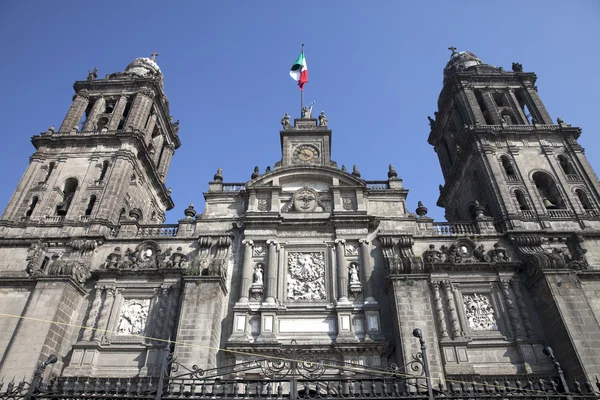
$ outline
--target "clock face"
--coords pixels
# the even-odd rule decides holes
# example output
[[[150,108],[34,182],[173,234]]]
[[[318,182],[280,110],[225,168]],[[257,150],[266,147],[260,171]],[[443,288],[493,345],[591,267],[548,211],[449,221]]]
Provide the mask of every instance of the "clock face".
[[[294,151],[293,156],[294,161],[302,163],[308,163],[316,160],[319,156],[319,152],[317,148],[313,146],[309,145],[301,145],[296,147]]]

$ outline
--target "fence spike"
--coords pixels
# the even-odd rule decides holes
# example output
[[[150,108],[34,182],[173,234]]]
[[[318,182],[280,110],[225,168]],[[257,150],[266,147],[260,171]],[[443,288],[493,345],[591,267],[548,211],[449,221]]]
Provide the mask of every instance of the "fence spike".
[[[3,375],[1,379],[0,377],[0,392],[1,390],[4,385],[4,377]]]
[[[457,394],[455,386],[455,383],[452,381],[450,381],[449,385],[450,391],[453,395],[456,394]]]
[[[400,396],[400,389],[399,385],[397,381],[394,381],[393,389],[394,391],[394,395],[396,396]],[[350,396],[353,397],[354,395],[353,385],[351,382],[349,387],[350,389]]]
[[[277,393],[277,397],[280,398],[282,397],[283,389],[281,382],[282,381],[278,382]]]
[[[591,383],[587,378],[585,384],[588,393],[593,393],[594,391],[593,385]]]
[[[438,381],[438,387],[440,392],[443,393],[445,392],[445,389],[443,384],[441,380],[439,378]]]
[[[504,384],[504,392],[509,393],[510,393],[511,389],[510,388],[510,383],[507,377],[505,375]]]

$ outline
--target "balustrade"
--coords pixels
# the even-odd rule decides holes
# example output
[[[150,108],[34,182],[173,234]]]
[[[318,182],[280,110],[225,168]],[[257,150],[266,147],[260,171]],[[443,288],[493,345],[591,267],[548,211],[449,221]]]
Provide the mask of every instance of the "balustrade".
[[[550,217],[551,218],[571,218],[572,216],[573,215],[571,211],[567,210],[547,210],[548,214]]]
[[[141,237],[172,237],[176,236],[178,231],[179,225],[177,224],[167,224],[163,225],[152,225],[140,226],[137,235]]]
[[[463,235],[472,234],[477,234],[477,231],[474,225],[468,222],[434,222],[433,225],[434,233],[437,235],[458,235],[465,234]]]
[[[389,189],[389,185],[388,181],[366,181],[366,186],[368,190],[384,190]]]

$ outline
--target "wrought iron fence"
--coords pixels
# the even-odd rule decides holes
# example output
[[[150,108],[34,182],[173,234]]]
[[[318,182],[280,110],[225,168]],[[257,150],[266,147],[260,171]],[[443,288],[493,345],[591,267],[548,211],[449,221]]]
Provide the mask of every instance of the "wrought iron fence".
[[[413,333],[420,343],[421,349],[410,362],[401,367],[394,366],[384,369],[369,367],[332,360],[319,359],[309,349],[301,348],[293,341],[287,350],[277,351],[268,357],[255,358],[243,363],[205,370],[196,366],[188,367],[179,363],[172,353],[167,353],[158,378],[92,378],[86,377],[56,378],[48,382],[41,380],[46,366],[57,361],[53,355],[44,363],[40,363],[31,382],[0,382],[0,400],[35,400],[116,399],[149,400],[216,399],[290,400],[343,399],[363,400],[386,399],[413,399],[417,400],[452,399],[472,400],[479,399],[600,399],[600,394],[589,381],[582,385],[574,380],[569,387],[560,366],[549,347],[544,350],[555,367],[556,374],[555,378],[531,378],[523,382],[506,378],[489,382],[472,382],[448,380],[446,385],[441,382],[431,383],[425,342],[419,329],[415,329]],[[596,386],[600,391],[600,382],[596,381]]]

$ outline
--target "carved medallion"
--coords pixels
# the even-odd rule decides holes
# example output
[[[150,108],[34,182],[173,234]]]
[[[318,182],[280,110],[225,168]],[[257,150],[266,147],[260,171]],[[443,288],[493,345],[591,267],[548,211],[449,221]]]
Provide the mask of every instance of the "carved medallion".
[[[325,282],[325,267],[324,254],[317,252],[309,253],[289,252],[288,257],[287,299],[296,300],[319,300],[326,299]]]
[[[469,328],[474,331],[494,331],[498,330],[495,316],[494,315],[494,310],[488,296],[483,294],[470,294],[463,296],[464,304]]]
[[[318,197],[318,193],[313,189],[305,187],[295,192],[293,196],[293,204],[295,209],[300,212],[314,212],[319,202]]]
[[[129,299],[124,301],[120,312],[117,330],[117,335],[144,335],[149,311],[150,299]]]

